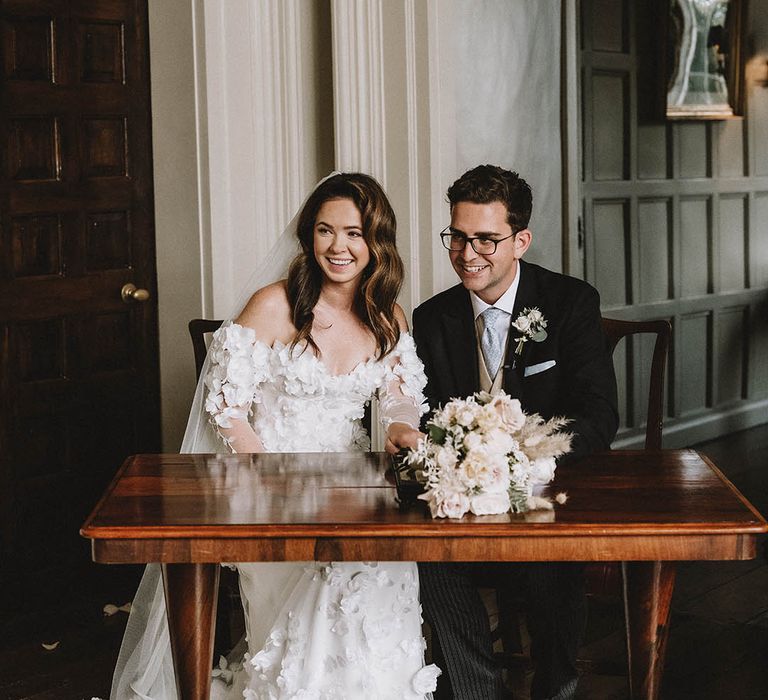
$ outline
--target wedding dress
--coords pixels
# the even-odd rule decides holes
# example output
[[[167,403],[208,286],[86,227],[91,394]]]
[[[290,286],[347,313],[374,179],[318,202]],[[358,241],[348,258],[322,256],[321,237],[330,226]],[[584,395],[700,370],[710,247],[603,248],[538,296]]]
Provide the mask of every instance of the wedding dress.
[[[249,651],[215,678],[211,697],[279,700],[293,698],[320,700],[425,698],[434,688],[439,669],[425,665],[416,563],[411,562],[365,563],[238,563]],[[268,452],[343,452],[368,450],[371,442],[361,422],[366,402],[377,396],[384,428],[395,419],[416,424],[425,408],[423,392],[426,380],[410,334],[402,333],[396,347],[383,358],[363,361],[347,374],[334,375],[309,348],[286,346],[276,341],[271,347],[256,339],[254,330],[229,322],[214,334],[204,375],[205,411],[222,438],[233,422],[248,420]],[[154,610],[149,620],[140,615],[142,630],[128,630],[125,636],[146,636],[130,651],[124,647],[112,691],[112,700],[171,700],[176,699],[159,576],[145,606]]]

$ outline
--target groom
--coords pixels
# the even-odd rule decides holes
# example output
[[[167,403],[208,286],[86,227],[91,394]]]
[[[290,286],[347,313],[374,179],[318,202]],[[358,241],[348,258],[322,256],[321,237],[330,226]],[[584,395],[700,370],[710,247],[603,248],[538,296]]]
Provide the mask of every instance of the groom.
[[[452,222],[440,235],[460,283],[421,304],[413,313],[413,333],[428,379],[426,394],[432,410],[455,397],[465,397],[481,389],[493,393],[502,390],[520,400],[524,411],[545,417],[564,416],[571,420],[567,429],[573,433],[571,460],[608,447],[618,427],[616,386],[613,366],[601,325],[598,292],[587,283],[521,260],[533,240],[528,224],[532,208],[531,188],[515,172],[484,164],[465,173],[447,191]],[[427,563],[419,565],[421,593],[425,616],[438,639],[447,671],[442,675],[437,697],[488,700],[501,694],[500,671],[493,662],[487,614],[476,588],[491,567],[484,564]],[[577,680],[575,659],[585,620],[582,565],[569,563],[495,565],[493,569],[503,582],[499,597],[521,585],[526,591],[534,672],[531,698],[573,698]],[[509,325],[528,309],[537,308],[547,322],[545,340],[528,340],[517,353],[520,332]]]

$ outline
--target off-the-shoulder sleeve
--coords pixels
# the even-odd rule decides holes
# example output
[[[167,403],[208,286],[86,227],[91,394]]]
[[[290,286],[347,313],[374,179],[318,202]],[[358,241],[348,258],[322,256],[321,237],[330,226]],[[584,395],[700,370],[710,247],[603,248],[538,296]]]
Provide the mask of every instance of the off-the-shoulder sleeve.
[[[256,451],[261,445],[247,418],[252,405],[260,401],[259,386],[269,375],[269,347],[257,340],[253,329],[233,323],[223,326],[215,332],[208,352],[210,363],[204,381],[207,390],[205,407],[217,432],[230,449],[237,452]]]
[[[405,423],[418,430],[421,417],[428,409],[424,392],[426,385],[426,377],[423,365],[416,352],[415,344],[410,333],[402,332],[396,346],[387,356],[386,361],[390,370],[385,384],[379,391],[379,399],[381,423],[386,431],[393,422]]]

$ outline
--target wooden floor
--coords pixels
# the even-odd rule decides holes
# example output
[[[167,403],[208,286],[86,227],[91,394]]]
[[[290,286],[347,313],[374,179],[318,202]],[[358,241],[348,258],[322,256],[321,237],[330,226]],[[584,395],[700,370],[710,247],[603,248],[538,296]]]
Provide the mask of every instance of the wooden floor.
[[[744,700],[768,698],[768,562],[764,555],[752,562],[683,563],[679,567],[662,696],[665,700]],[[63,604],[33,613],[8,615],[0,622],[0,700],[77,700],[108,696],[111,676],[126,620],[125,612],[106,618],[101,611],[106,603],[122,604],[131,599],[139,572],[93,566]],[[627,697],[621,607],[620,600],[591,600],[588,636],[581,654],[586,663],[578,693],[578,699],[619,700]],[[768,514],[768,425],[695,447],[708,455],[763,514]],[[602,676],[590,671],[589,660],[609,668]],[[60,642],[54,650],[45,650],[42,643]]]

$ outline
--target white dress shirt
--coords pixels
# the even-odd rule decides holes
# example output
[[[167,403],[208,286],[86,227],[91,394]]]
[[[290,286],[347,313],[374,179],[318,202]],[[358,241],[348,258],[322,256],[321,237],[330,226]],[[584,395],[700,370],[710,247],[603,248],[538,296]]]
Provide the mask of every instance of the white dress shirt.
[[[484,319],[481,315],[487,309],[493,306],[506,312],[507,316],[502,315],[495,321],[496,327],[495,329],[502,341],[502,347],[506,348],[513,311],[521,273],[521,267],[518,263],[515,277],[511,285],[493,305],[489,305],[477,296],[474,292],[470,291],[470,297],[473,309],[476,333],[476,340],[478,348],[478,359],[480,383],[480,389],[496,394],[502,387],[505,366],[503,360],[494,378],[489,376],[480,347],[480,339],[484,330]]]
[[[491,306],[498,308],[506,312],[508,316],[501,317],[497,322],[497,326],[495,330],[502,339],[502,347],[506,347],[509,326],[512,320],[512,315],[522,270],[522,268],[518,263],[515,277],[511,285],[504,293],[494,304],[490,305],[485,302],[477,296],[474,292],[470,291],[470,297],[473,309],[474,318],[476,325],[479,316],[487,309]]]

